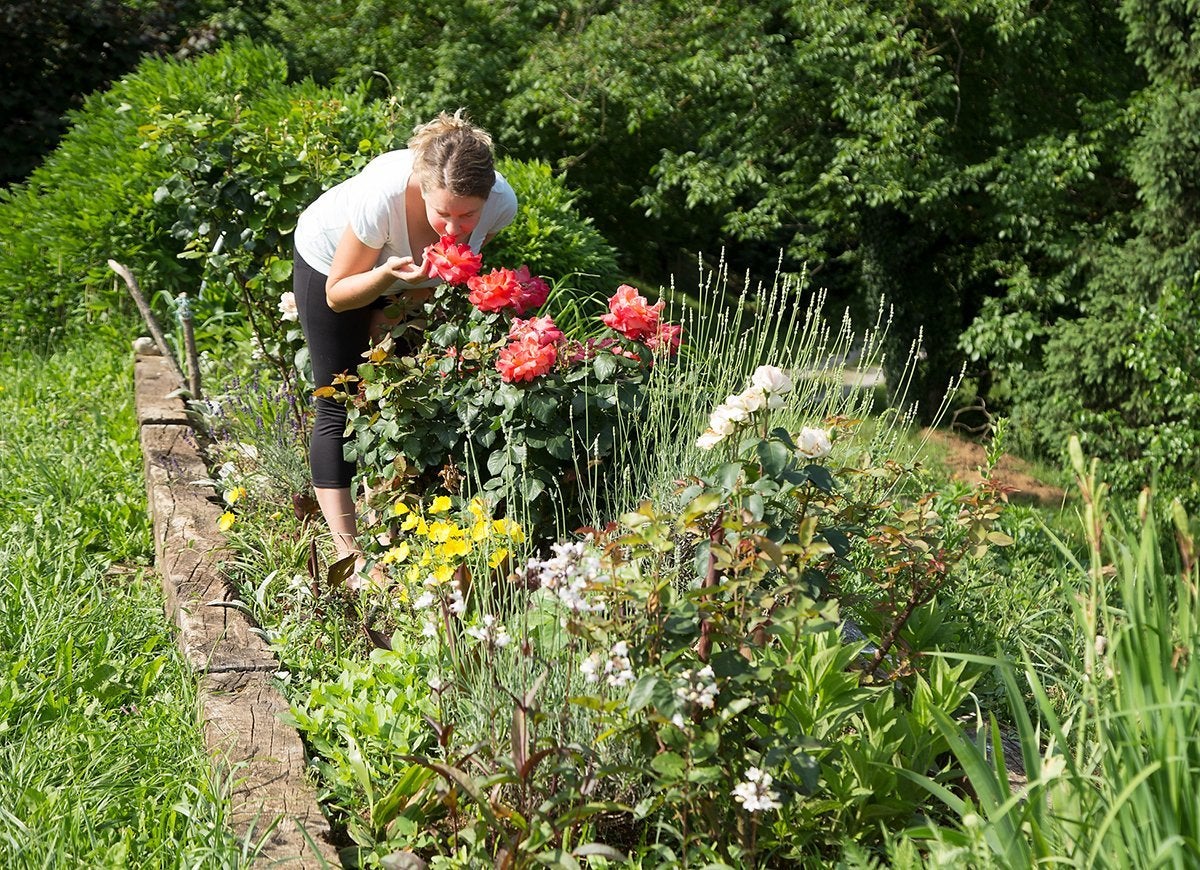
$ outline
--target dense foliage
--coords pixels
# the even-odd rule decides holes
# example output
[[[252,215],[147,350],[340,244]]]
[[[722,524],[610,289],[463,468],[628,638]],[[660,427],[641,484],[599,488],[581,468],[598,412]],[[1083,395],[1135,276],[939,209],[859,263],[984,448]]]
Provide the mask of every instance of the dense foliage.
[[[283,337],[275,306],[281,293],[291,288],[291,232],[301,210],[324,190],[355,172],[374,156],[403,143],[415,119],[394,102],[369,101],[363,93],[334,91],[309,82],[287,84],[287,68],[277,51],[240,42],[191,61],[152,60],[107,91],[91,96],[56,152],[22,185],[3,195],[0,210],[0,297],[10,315],[0,325],[0,337],[23,332],[40,337],[64,324],[105,321],[132,308],[105,264],[110,257],[129,265],[149,294],[191,292],[196,322],[225,320],[234,311],[264,343]],[[613,269],[612,250],[575,208],[572,193],[542,165],[511,160],[503,163],[523,204],[522,218],[496,242],[500,255],[585,282]],[[169,318],[168,305],[160,301],[160,313]]]

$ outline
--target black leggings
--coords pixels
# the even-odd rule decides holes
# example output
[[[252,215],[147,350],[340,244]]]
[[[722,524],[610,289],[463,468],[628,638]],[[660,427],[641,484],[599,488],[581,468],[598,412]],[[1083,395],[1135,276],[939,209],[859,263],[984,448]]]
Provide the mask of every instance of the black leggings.
[[[355,373],[369,345],[373,306],[341,312],[334,312],[326,302],[326,276],[309,265],[297,253],[294,259],[293,286],[301,327],[308,347],[314,381],[317,387],[331,385],[334,376],[344,372]],[[316,416],[310,442],[310,461],[314,486],[320,488],[349,488],[356,469],[354,464],[344,459],[343,447],[349,439],[344,436],[347,414],[343,404],[330,398],[316,398]]]

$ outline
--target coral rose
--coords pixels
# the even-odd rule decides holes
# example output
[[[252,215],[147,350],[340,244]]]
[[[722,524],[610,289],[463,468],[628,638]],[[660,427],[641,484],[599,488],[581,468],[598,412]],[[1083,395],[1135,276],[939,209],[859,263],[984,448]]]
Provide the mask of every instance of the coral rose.
[[[501,350],[496,361],[496,368],[500,373],[503,381],[510,383],[522,381],[530,381],[546,373],[552,369],[557,359],[557,352],[554,343],[544,344],[540,343],[536,334],[529,332],[509,344]]]
[[[423,254],[423,261],[429,264],[428,270],[431,277],[439,278],[445,282],[454,285],[466,283],[480,272],[482,265],[482,257],[465,244],[457,244],[454,236],[444,235],[436,243],[425,248]]]
[[[666,304],[661,300],[653,306],[648,305],[647,300],[638,293],[637,289],[629,285],[621,285],[609,301],[610,313],[601,318],[605,324],[632,340],[643,341],[658,333],[660,314]]]
[[[469,279],[468,285],[470,289],[469,300],[475,307],[484,312],[496,312],[509,308],[518,309],[522,288],[516,277],[516,273],[511,269],[498,268],[485,275],[478,275]]]

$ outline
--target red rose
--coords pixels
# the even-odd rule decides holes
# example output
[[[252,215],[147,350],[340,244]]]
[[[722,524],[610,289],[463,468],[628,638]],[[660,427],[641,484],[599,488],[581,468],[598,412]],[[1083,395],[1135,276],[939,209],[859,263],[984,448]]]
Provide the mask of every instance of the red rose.
[[[438,243],[425,247],[423,254],[423,262],[429,263],[429,276],[439,278],[445,282],[454,285],[463,284],[479,273],[482,267],[482,259],[480,255],[473,252],[469,246],[464,244],[457,244],[454,236],[445,235],[440,238]]]
[[[660,323],[657,332],[646,340],[646,346],[657,353],[662,348],[669,356],[673,356],[678,352],[682,338],[682,325],[666,323]]]
[[[522,289],[516,307],[516,314],[522,314],[526,311],[537,308],[544,304],[549,296],[550,288],[542,278],[531,275],[528,266],[522,265],[515,273],[516,278]]]

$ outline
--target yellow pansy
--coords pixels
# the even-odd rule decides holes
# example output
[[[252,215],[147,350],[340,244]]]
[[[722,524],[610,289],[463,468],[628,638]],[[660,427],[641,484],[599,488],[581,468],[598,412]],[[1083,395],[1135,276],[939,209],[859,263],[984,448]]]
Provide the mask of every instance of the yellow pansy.
[[[451,508],[451,499],[447,496],[438,496],[433,501],[430,507],[430,513],[439,513],[447,511]]]
[[[508,550],[505,548],[500,548],[492,553],[488,560],[489,567],[496,568],[504,561],[508,554]]]
[[[218,527],[220,531],[225,532],[231,529],[235,523],[237,518],[235,514],[227,511],[218,519]]]

